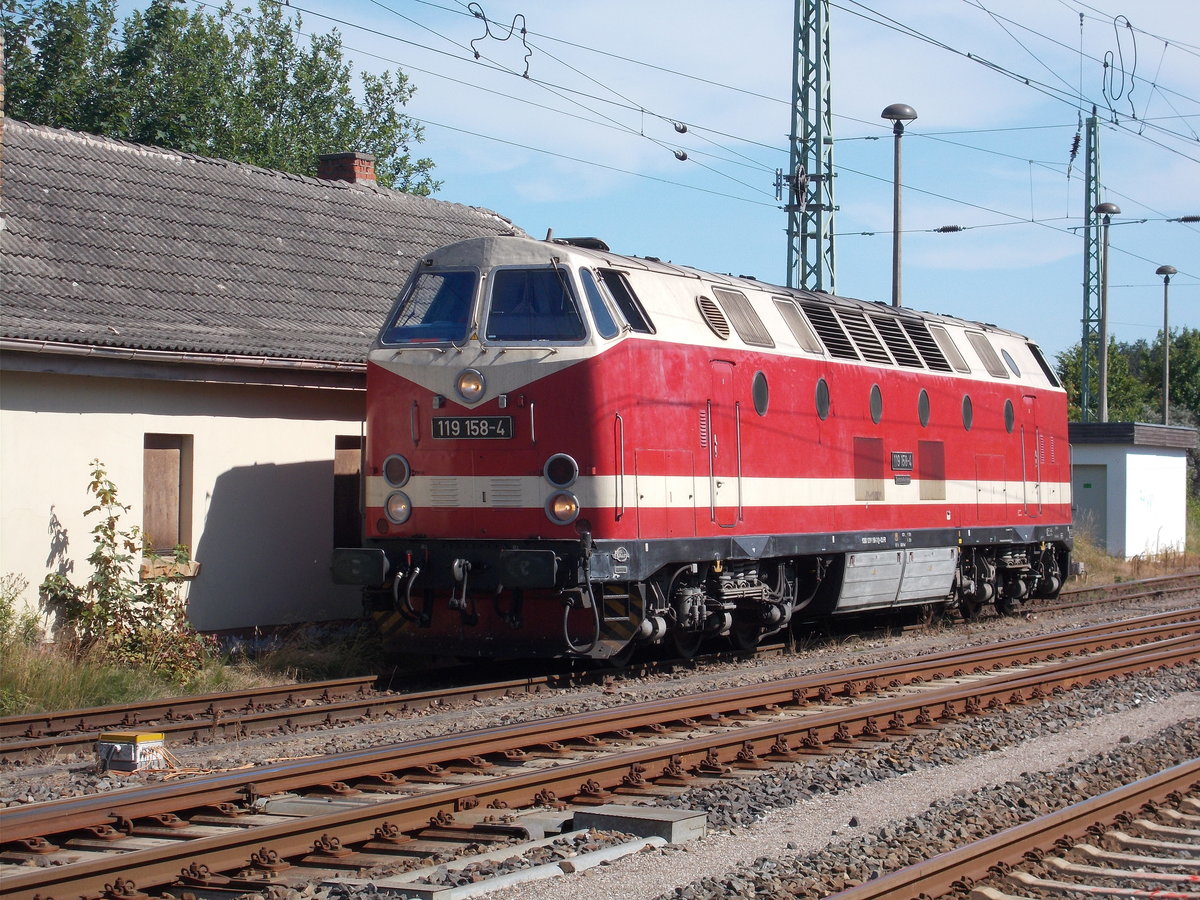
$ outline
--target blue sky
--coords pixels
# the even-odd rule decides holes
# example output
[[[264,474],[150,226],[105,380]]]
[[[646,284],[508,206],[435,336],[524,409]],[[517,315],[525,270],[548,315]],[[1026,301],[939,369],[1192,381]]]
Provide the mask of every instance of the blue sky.
[[[1162,324],[1162,279],[1153,273],[1164,262],[1179,269],[1170,286],[1171,325],[1200,327],[1200,226],[1164,220],[1200,213],[1200,1],[1146,0],[1120,7],[1107,0],[865,0],[835,0],[831,14],[836,187],[837,293],[867,299],[890,300],[892,137],[879,112],[894,101],[913,105],[919,116],[904,136],[904,305],[1002,325],[1029,334],[1052,355],[1080,340],[1083,298],[1083,155],[1067,173],[1081,115],[1076,96],[1099,106],[1102,196],[1123,208],[1111,229],[1110,332],[1120,340],[1154,339]],[[425,123],[426,140],[415,152],[434,158],[442,199],[495,209],[535,236],[598,236],[615,250],[783,283],[786,278],[786,217],[774,195],[775,169],[788,166],[793,12],[792,0],[658,0],[589,2],[483,0],[488,27],[459,0],[291,0],[304,13],[306,30],[326,31],[335,24],[318,13],[373,30],[338,25],[356,69],[403,68],[418,88],[406,112]],[[529,34],[503,40],[516,16]],[[932,233],[944,224],[965,226],[959,234]]]

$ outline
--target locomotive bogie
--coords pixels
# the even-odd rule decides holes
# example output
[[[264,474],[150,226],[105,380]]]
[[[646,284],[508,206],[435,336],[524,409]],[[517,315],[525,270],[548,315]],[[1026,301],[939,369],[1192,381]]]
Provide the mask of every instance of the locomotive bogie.
[[[582,245],[514,237],[469,241],[435,252],[421,264],[369,355],[364,547],[336,551],[342,580],[361,584],[400,647],[450,655],[620,657],[636,646],[667,645],[685,653],[714,638],[744,650],[761,638],[826,616],[906,606],[957,608],[969,617],[990,601],[1003,613],[1060,589],[1071,542],[1066,396],[1035,346],[1018,334],[975,323],[770,285],[614,254],[593,240]]]

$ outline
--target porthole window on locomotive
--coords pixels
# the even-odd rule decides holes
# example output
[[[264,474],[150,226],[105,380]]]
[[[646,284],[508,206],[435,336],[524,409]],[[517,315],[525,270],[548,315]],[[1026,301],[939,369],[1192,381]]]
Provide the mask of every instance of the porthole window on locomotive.
[[[827,382],[823,377],[817,382],[816,389],[816,409],[818,416],[821,420],[827,419],[830,413],[831,405],[830,390]]]
[[[878,384],[873,384],[870,393],[870,411],[872,420],[874,424],[879,424],[882,418],[883,408],[883,403],[881,390]]]
[[[1015,413],[1013,404],[1011,400],[1006,400],[1005,404],[1004,417],[1006,431],[1011,434],[1013,432],[1015,424]]]
[[[1021,371],[1013,358],[1007,350],[1002,349],[1001,352],[1003,358],[1008,367],[1012,372],[1014,376],[1019,377],[1021,376]]]
[[[929,396],[926,390],[922,389],[919,394],[918,401],[918,410],[919,420],[922,427],[927,427],[930,420],[930,401]]]
[[[769,404],[769,388],[766,376],[762,371],[758,371],[754,376],[752,386],[752,397],[755,410],[759,416],[765,416],[768,410]]]
[[[971,430],[973,422],[973,406],[970,395],[964,394],[962,405],[962,415],[964,428],[968,431]]]

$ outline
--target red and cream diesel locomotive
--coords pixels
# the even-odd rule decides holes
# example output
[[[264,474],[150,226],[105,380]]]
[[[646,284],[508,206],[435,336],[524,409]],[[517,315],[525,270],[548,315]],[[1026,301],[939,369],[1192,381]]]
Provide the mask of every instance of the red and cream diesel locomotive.
[[[900,607],[954,608],[970,619],[988,602],[1007,613],[1031,598],[1057,595],[1072,547],[1066,394],[1037,346],[1019,334],[987,325],[615,254],[599,239],[535,239],[517,235],[479,238],[447,246],[422,258],[368,355],[363,546],[334,550],[336,582],[359,585],[394,649],[426,654],[494,658],[573,656],[620,660],[639,648],[658,644],[688,656],[711,638],[743,650],[788,627],[800,631],[827,616]]]

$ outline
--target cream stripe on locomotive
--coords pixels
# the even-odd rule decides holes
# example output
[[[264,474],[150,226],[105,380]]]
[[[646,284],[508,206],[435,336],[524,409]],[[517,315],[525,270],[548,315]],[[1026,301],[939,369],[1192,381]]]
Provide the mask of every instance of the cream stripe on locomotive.
[[[723,476],[717,505],[750,508],[861,506],[871,504],[945,506],[972,504],[1064,505],[1070,502],[1071,484],[1067,482],[945,480],[937,483],[942,497],[922,497],[922,482],[916,478],[906,485],[886,480],[865,486],[859,478],[780,478]],[[413,476],[405,489],[415,508],[541,509],[552,489],[539,477],[440,476]],[[626,509],[692,506],[701,510],[714,502],[709,476],[625,476],[623,493],[615,476],[580,477],[572,487],[584,510],[617,509],[622,493]],[[366,478],[366,500],[368,507],[382,507],[392,489],[380,475]]]

